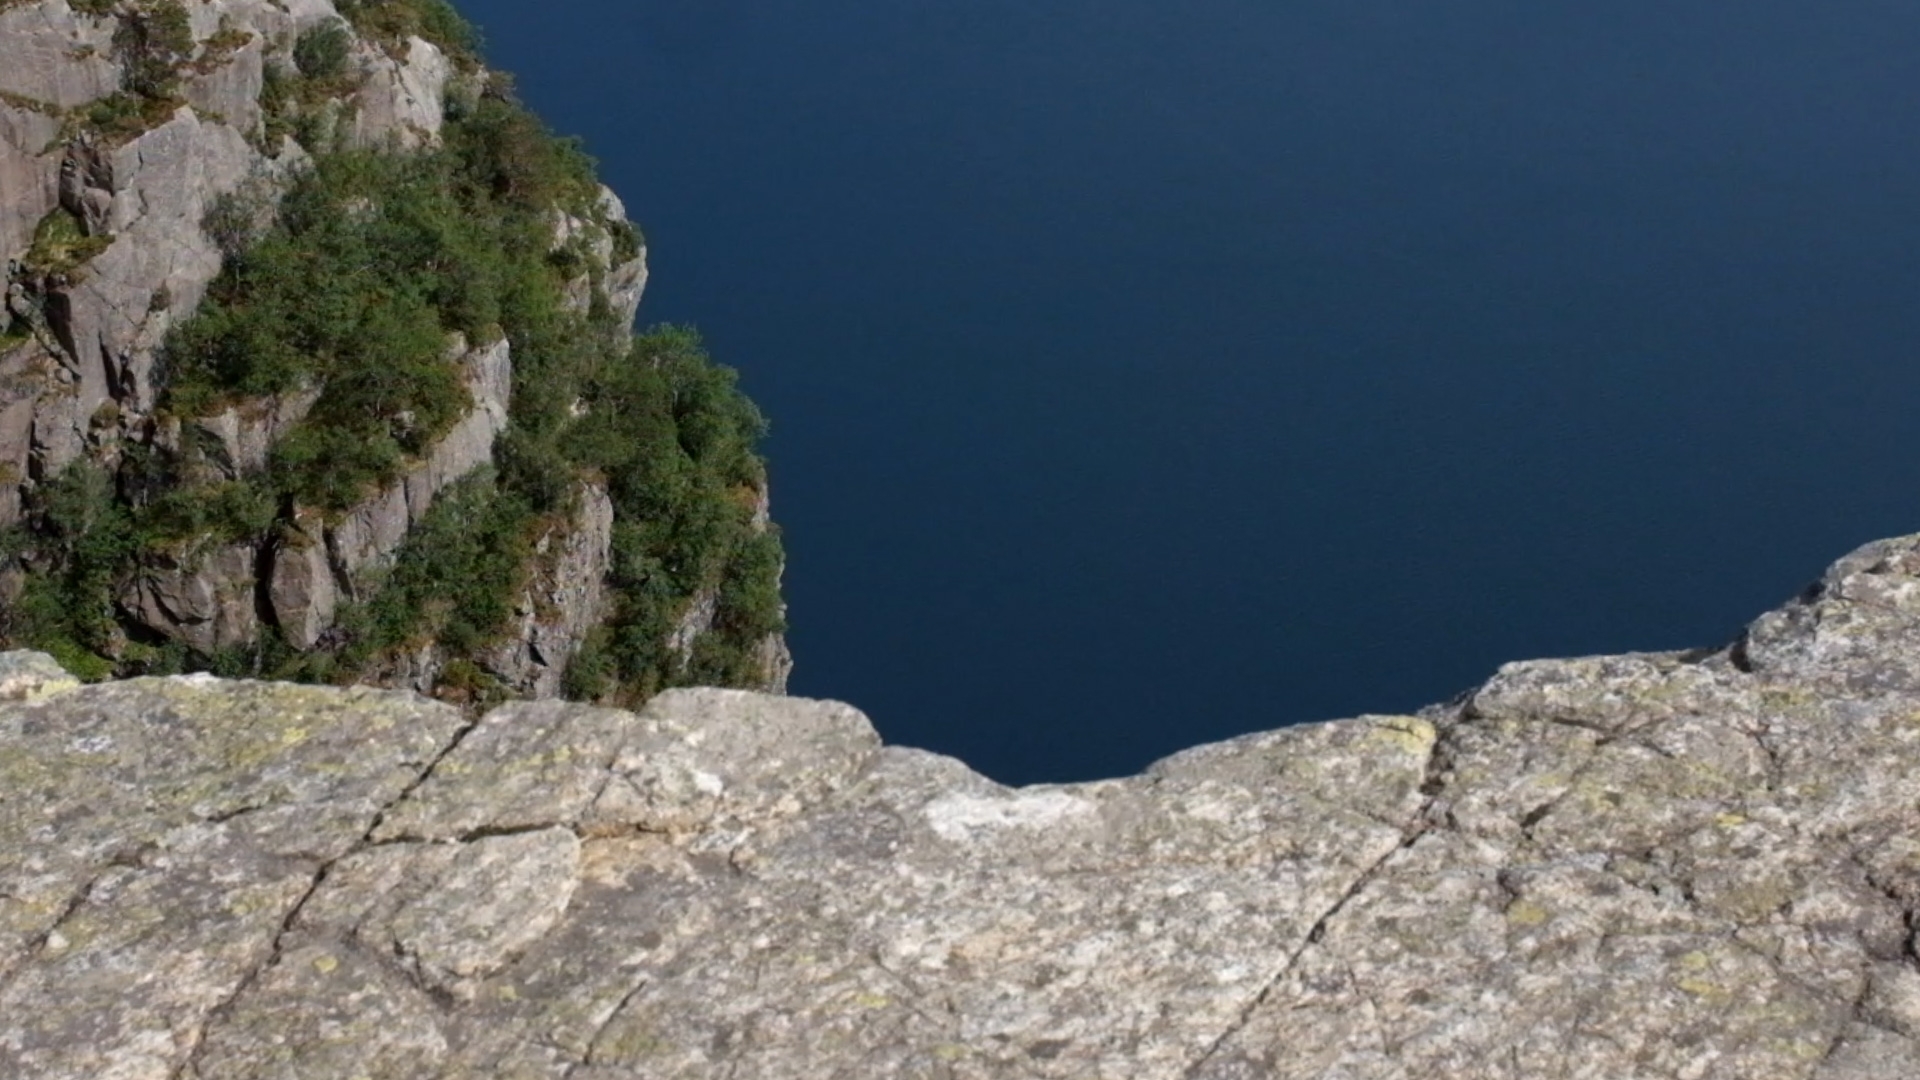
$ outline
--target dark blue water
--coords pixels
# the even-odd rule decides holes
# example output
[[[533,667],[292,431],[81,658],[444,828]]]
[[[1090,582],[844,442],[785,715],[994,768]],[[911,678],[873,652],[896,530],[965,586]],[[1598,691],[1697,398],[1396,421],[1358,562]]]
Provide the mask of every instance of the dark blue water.
[[[995,778],[1015,782],[1126,773],[1175,748],[1246,731],[1443,700],[1512,658],[1718,644],[1858,542],[1920,528],[1920,92],[1920,6],[1873,2],[1273,0],[888,0],[581,0],[563,5],[461,0],[530,101],[560,130],[582,134],[648,234],[654,271],[642,319],[696,322],[771,417],[775,508],[787,531],[795,692],[855,702],[894,740],[956,754]]]

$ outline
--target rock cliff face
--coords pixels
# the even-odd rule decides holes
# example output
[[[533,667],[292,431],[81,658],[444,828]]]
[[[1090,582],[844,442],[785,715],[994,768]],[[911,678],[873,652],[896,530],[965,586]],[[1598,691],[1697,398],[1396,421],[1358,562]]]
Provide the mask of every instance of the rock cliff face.
[[[449,109],[488,91],[497,77],[414,31],[438,0],[133,0],[112,4],[58,0],[0,0],[0,255],[7,262],[6,305],[0,311],[0,530],[44,531],[44,495],[55,480],[79,465],[101,469],[135,506],[133,473],[164,461],[175,486],[243,486],[267,474],[274,450],[321,405],[326,386],[314,383],[183,414],[167,402],[167,336],[195,313],[226,261],[275,220],[274,202],[324,152],[433,149],[444,137]],[[342,607],[374,598],[401,548],[448,485],[497,464],[514,405],[515,343],[449,334],[448,352],[471,400],[463,414],[392,477],[344,509],[285,504],[269,526],[153,542],[114,584],[116,633],[84,646],[129,671],[125,641],[175,643],[202,661],[252,645],[268,632],[297,652],[330,647]],[[501,687],[547,697],[560,692],[560,673],[610,607],[602,582],[613,562],[607,485],[588,481],[562,517],[542,524],[509,635],[475,657]],[[552,259],[567,259],[564,310],[629,335],[646,278],[645,251],[618,198],[604,188],[574,211],[552,210]],[[378,661],[394,684],[429,691],[450,659],[429,640]],[[0,612],[19,599],[23,575],[64,573],[30,543],[0,543]],[[685,658],[711,625],[713,589],[692,596],[667,651]],[[762,688],[784,685],[784,649],[775,634],[763,642]]]
[[[719,690],[669,690],[636,714],[549,702],[508,705],[479,720],[409,694],[174,677],[78,689],[42,656],[0,657],[0,1068],[24,1080],[60,1078],[913,1078],[1632,1078],[1864,1080],[1920,1075],[1920,798],[1920,536],[1869,544],[1724,650],[1514,663],[1451,705],[1258,734],[1181,753],[1128,780],[1007,790],[938,755],[885,746],[848,706]]]

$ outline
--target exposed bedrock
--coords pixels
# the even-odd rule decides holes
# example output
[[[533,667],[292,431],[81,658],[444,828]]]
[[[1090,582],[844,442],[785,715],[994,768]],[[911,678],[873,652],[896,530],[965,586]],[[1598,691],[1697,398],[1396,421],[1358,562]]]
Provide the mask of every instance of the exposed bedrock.
[[[1876,1080],[1920,1073],[1920,972],[1912,934],[1920,892],[1920,536],[1869,544],[1725,650],[1513,663],[1451,705],[1257,734],[1176,754],[1131,779],[1007,790],[936,754],[884,746],[847,705],[715,690],[669,690],[635,714],[552,702],[508,705],[478,721],[410,695],[184,678],[77,688],[41,656],[0,656],[0,875],[0,1074],[32,1080],[109,1076],[457,1078],[1181,1078]]]

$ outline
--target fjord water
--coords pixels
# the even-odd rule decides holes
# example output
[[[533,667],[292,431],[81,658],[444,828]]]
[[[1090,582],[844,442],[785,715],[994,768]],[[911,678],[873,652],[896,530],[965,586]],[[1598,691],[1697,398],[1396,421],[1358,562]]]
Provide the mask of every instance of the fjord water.
[[[1253,730],[1444,700],[1513,658],[1718,645],[1858,542],[1920,528],[1920,91],[1920,7],[1892,2],[1416,0],[809,0],[579,0],[561,5],[458,0],[528,100],[559,130],[582,135],[648,235],[653,271],[641,321],[695,322],[769,416],[776,517],[785,525],[795,693],[844,699],[870,712],[888,740],[952,753],[1003,782],[1124,774],[1182,746]]]

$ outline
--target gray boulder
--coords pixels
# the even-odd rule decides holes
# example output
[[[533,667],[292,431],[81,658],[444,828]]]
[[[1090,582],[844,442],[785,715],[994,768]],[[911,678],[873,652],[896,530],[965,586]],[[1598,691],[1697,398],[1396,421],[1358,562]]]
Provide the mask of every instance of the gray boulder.
[[[569,310],[586,312],[592,303],[595,272],[601,276],[600,287],[621,327],[630,329],[633,325],[648,276],[645,247],[641,245],[631,257],[623,259],[613,240],[611,229],[632,227],[623,203],[609,187],[602,186],[598,197],[599,214],[606,224],[600,225],[558,211],[554,216],[553,241],[555,251],[571,245],[579,246],[595,271],[584,270],[567,284],[563,299]]]
[[[1452,705],[1256,734],[1174,755],[1135,778],[1007,790],[938,755],[882,746],[862,716],[843,705],[714,690],[669,691],[636,714],[549,702],[506,706],[478,721],[405,695],[181,679],[67,690],[41,659],[4,659],[0,711],[0,1073],[10,1077],[737,1078],[1521,1078],[1867,1080],[1920,1074],[1920,974],[1913,934],[1920,902],[1920,536],[1869,544],[1725,650],[1513,663]]]
[[[609,241],[606,258],[609,268],[604,287],[611,306],[622,327],[632,327],[648,279],[647,252],[643,243],[632,258],[622,261],[617,260],[614,246]],[[612,189],[602,186],[600,196],[601,207],[610,227],[633,226],[624,205]]]
[[[312,649],[334,622],[339,595],[325,546],[324,531],[311,513],[301,515],[274,541],[269,578],[269,601],[276,626],[290,645],[299,650]]]

